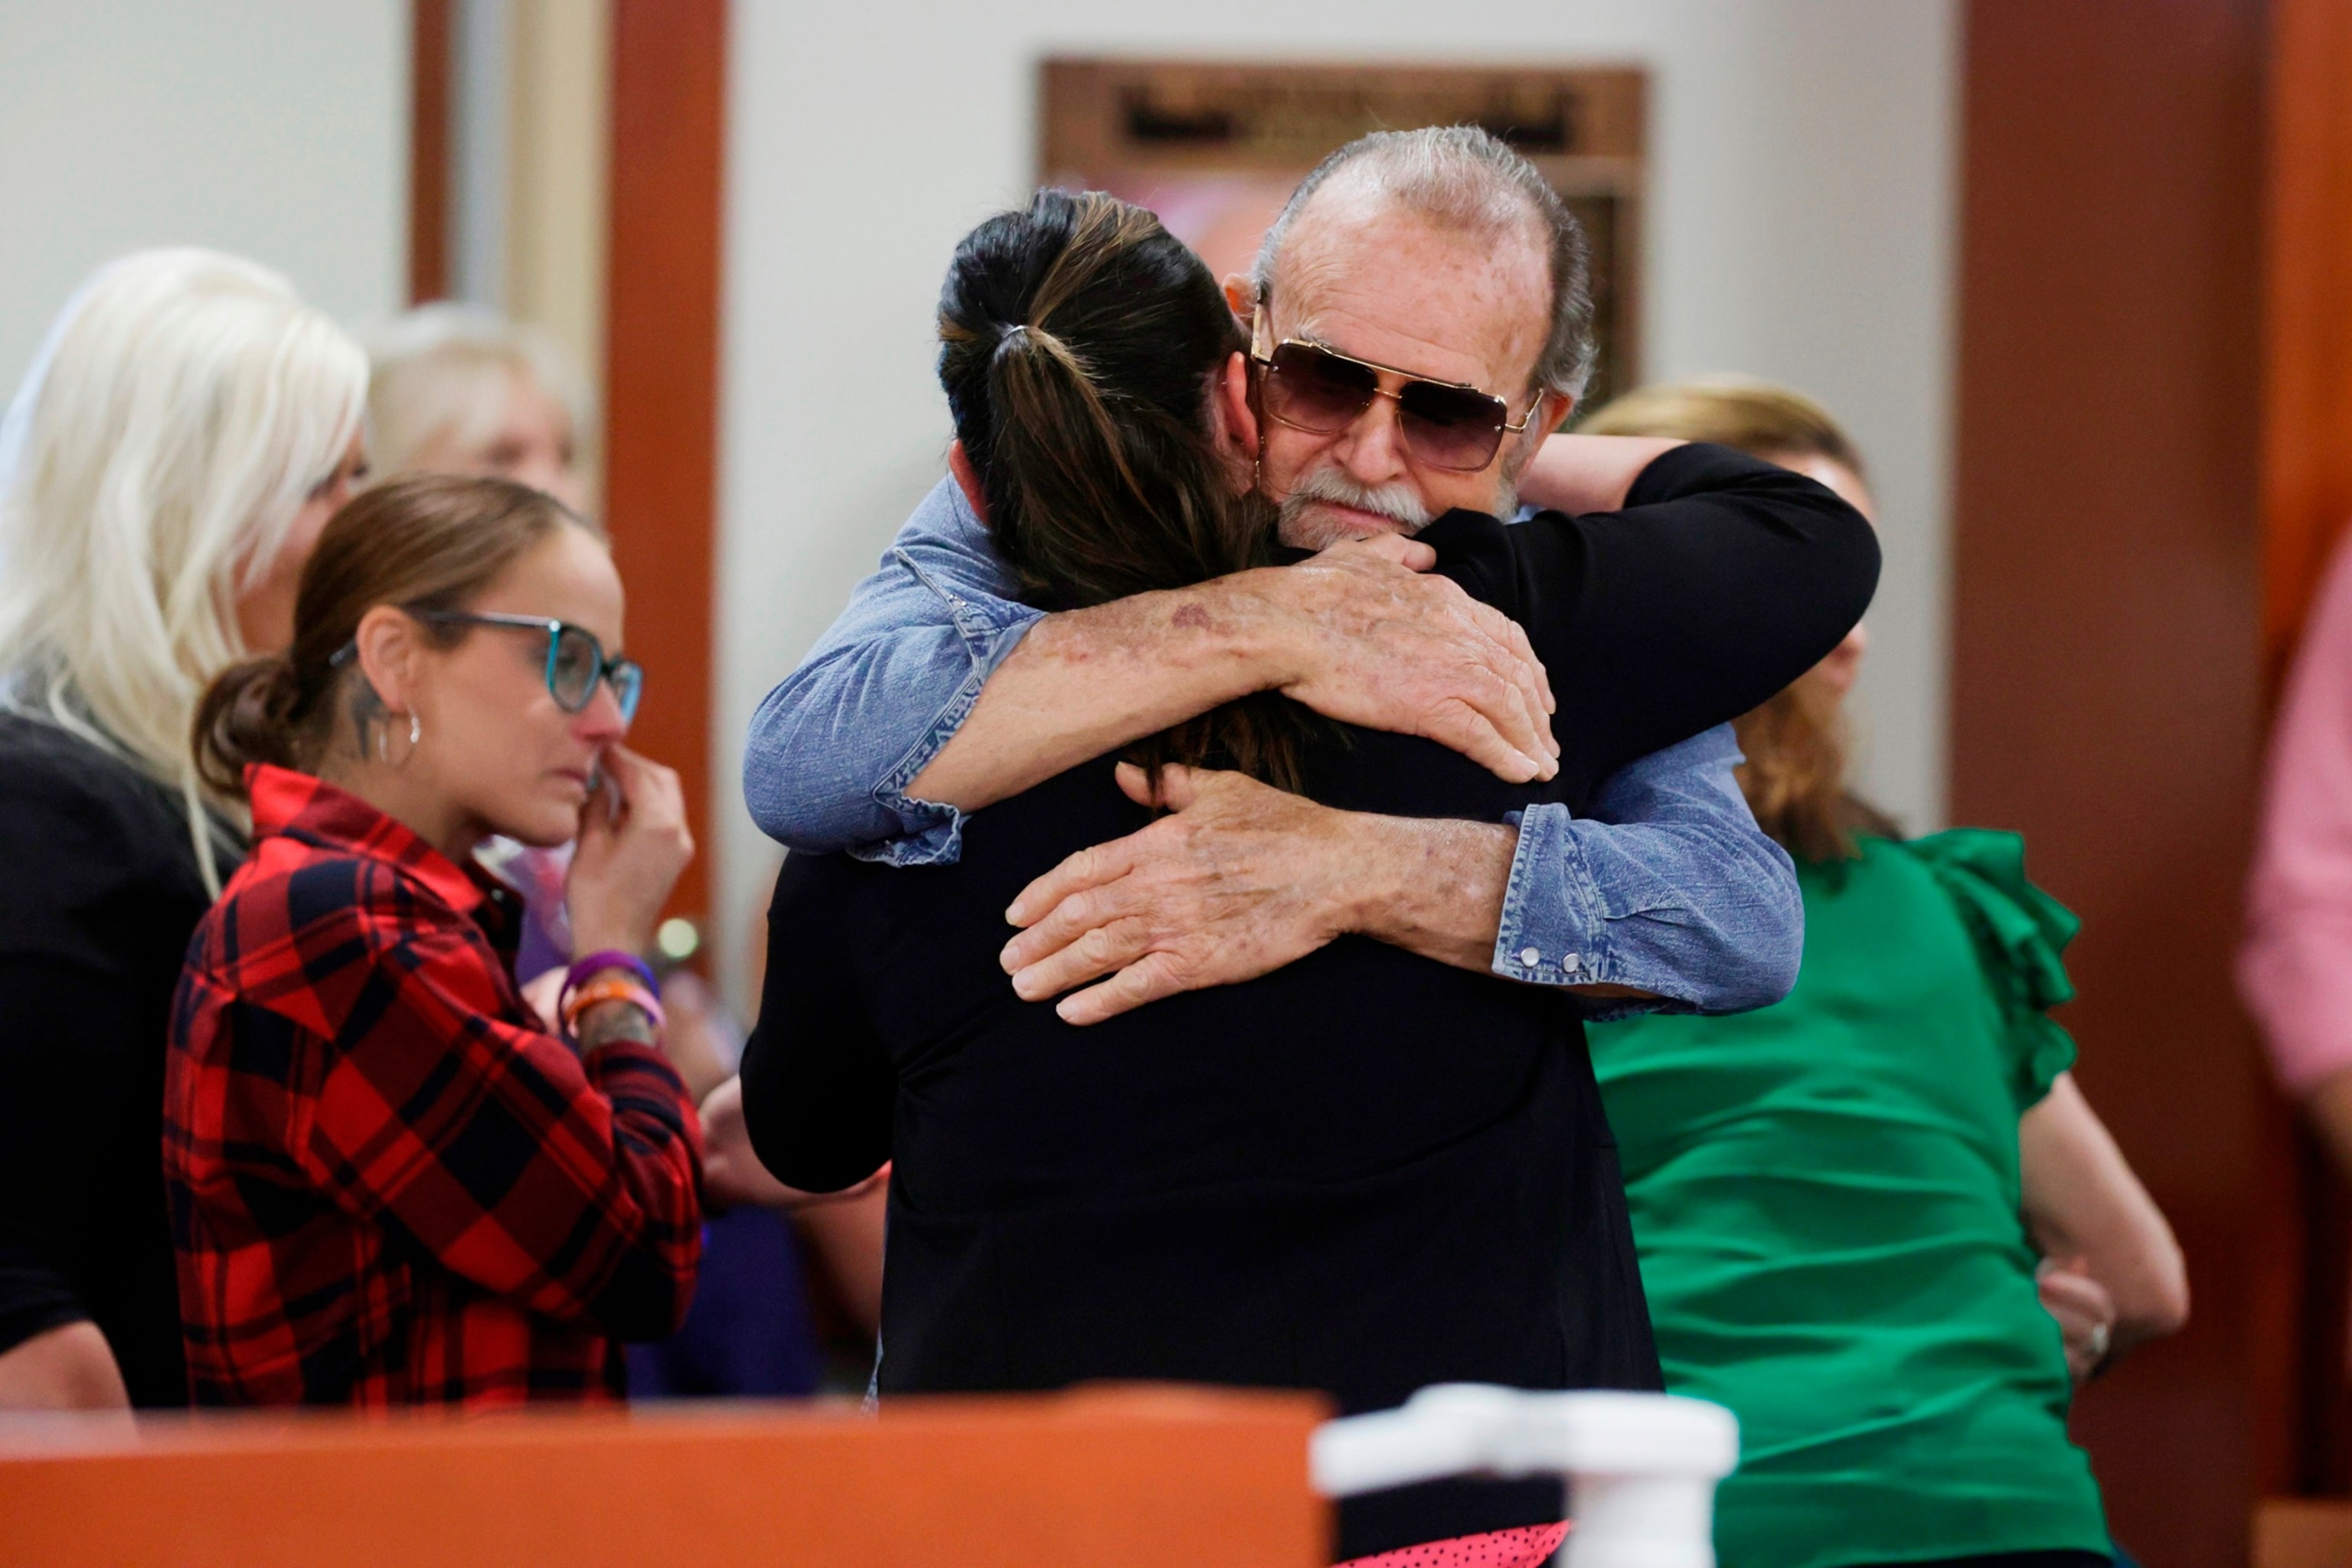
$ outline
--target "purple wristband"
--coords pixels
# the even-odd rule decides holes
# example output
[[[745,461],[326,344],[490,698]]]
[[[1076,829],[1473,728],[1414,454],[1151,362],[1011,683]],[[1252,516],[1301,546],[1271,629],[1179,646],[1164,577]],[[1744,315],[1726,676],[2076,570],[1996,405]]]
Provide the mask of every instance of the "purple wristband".
[[[617,969],[630,971],[657,997],[660,994],[659,980],[651,966],[637,955],[620,950],[604,950],[583,956],[571,965],[559,995],[559,1008],[570,994],[593,975],[605,971]]]

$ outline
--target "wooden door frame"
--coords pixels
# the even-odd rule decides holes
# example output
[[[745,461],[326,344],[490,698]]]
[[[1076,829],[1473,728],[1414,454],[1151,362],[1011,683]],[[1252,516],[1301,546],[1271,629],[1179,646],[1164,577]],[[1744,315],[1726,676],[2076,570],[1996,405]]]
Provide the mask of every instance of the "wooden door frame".
[[[604,435],[604,519],[629,595],[629,651],[648,671],[647,700],[630,743],[679,773],[701,855],[687,869],[670,909],[702,922],[711,897],[706,858],[719,844],[712,824],[732,803],[712,779],[719,367],[728,10],[726,0],[613,0],[605,349],[602,376]],[[457,0],[411,0],[411,96],[408,279],[412,303],[445,298],[449,288],[450,109]]]
[[[679,772],[700,852],[673,894],[672,909],[708,927],[715,810],[726,810],[712,780],[719,391],[729,7],[726,0],[614,0],[610,210],[605,364],[605,518],[628,594],[631,651],[647,669],[648,699],[631,743]]]
[[[407,257],[407,298],[411,306],[446,298],[448,286],[448,206],[450,188],[450,103],[454,0],[411,0],[410,102]]]
[[[2262,501],[2264,540],[2264,653],[2274,691],[2336,539],[2352,514],[2352,9],[2335,0],[2271,0],[2264,222],[2263,418]]]
[[[2059,1015],[2079,1041],[2081,1085],[2173,1222],[2188,1257],[2195,1309],[2185,1332],[2138,1351],[2074,1400],[2074,1431],[2091,1455],[2119,1542],[2153,1568],[2244,1563],[2253,1498],[2279,1476],[2298,1256],[2277,1129],[2284,1116],[2231,981],[2261,739],[2262,191],[2269,20],[2262,0],[2166,0],[2158,16],[2108,0],[1969,0],[1966,9],[1954,486],[1950,790],[1955,820],[2022,831],[2032,877],[2085,919],[2065,958],[2082,994]]]

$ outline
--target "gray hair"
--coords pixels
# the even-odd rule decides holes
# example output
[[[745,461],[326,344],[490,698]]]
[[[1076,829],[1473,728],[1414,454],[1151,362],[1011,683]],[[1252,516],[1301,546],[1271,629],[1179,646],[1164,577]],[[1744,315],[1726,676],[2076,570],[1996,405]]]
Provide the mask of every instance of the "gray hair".
[[[1319,188],[1344,170],[1363,180],[1373,191],[1443,226],[1490,239],[1515,234],[1545,241],[1548,249],[1551,298],[1550,330],[1533,373],[1536,383],[1571,399],[1581,396],[1596,361],[1588,244],[1580,224],[1542,174],[1501,140],[1475,125],[1370,132],[1332,153],[1302,181],[1265,236],[1254,264],[1252,280],[1260,302],[1270,300],[1277,259],[1292,223]]]
[[[506,405],[510,376],[528,381],[561,406],[583,445],[595,437],[596,407],[589,384],[549,333],[478,305],[440,300],[415,308],[363,334],[372,366],[368,400],[371,458],[379,474],[387,479],[410,470],[425,449],[445,439],[467,447],[486,442],[495,433]]]

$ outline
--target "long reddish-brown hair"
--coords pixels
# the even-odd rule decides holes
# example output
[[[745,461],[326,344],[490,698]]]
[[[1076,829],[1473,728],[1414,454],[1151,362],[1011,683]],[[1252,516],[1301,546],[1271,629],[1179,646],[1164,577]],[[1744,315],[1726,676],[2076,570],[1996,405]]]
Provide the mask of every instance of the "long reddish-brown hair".
[[[1840,694],[1815,669],[1734,722],[1747,761],[1738,771],[1742,788],[1760,826],[1799,859],[1829,864],[1855,856],[1857,835],[1901,837],[1895,822],[1851,789],[1852,731]],[[1866,479],[1859,450],[1825,408],[1798,392],[1760,380],[1726,376],[1646,388],[1615,399],[1580,426],[1582,434],[1678,437],[1722,444],[1776,463],[1822,458]]]

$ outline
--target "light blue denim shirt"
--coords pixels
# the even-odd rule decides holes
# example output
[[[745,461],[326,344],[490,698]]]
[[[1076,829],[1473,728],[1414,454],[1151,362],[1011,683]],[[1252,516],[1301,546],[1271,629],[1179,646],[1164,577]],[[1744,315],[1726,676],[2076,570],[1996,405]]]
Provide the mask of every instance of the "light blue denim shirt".
[[[1496,975],[1543,985],[1616,984],[1654,994],[1661,1002],[1593,1002],[1587,1012],[1596,1019],[1644,1011],[1735,1012],[1777,1002],[1795,982],[1802,938],[1802,910],[1790,857],[1759,829],[1731,772],[1741,757],[1727,725],[1635,762],[1604,782],[1583,819],[1551,803],[1514,815],[1520,830],[1492,967]],[[1022,604],[981,522],[951,480],[942,480],[924,500],[838,619],[794,672],[769,694],[752,720],[743,764],[746,804],[761,830],[798,852],[838,852],[901,866],[950,863],[960,856],[962,812],[908,795],[907,785],[957,731],[988,678],[1043,613]]]

